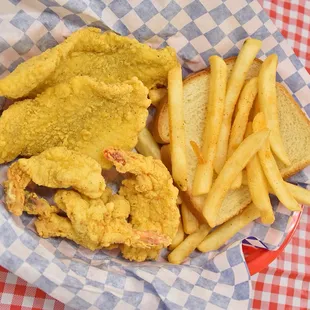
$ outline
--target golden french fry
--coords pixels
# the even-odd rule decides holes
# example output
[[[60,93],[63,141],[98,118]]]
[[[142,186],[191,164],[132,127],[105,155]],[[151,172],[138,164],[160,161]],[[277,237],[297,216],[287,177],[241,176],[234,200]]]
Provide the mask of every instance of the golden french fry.
[[[192,191],[194,195],[198,195],[207,194],[212,186],[213,174],[213,164],[216,153],[216,147],[221,127],[224,109],[224,104],[226,91],[227,75],[227,66],[223,59],[218,56],[211,56],[209,59],[211,71],[210,78],[208,109],[207,111],[204,131],[203,135],[202,154],[204,159],[204,163],[198,163],[195,174]]]
[[[245,208],[240,214],[232,218],[217,228],[208,235],[198,246],[198,250],[202,252],[207,252],[217,250],[236,234],[239,231],[248,224],[253,221],[259,218],[260,214],[259,210],[255,207],[253,203]]]
[[[259,106],[258,96],[257,95],[254,101],[254,105],[253,103],[252,109],[250,113],[249,120],[252,121],[253,121],[253,120],[257,113],[258,114],[260,111],[261,113]]]
[[[155,107],[157,107],[159,103],[167,94],[167,89],[165,88],[158,88],[156,89],[151,89],[149,92],[149,97],[152,103]]]
[[[186,148],[185,139],[184,116],[183,89],[182,75],[181,66],[171,69],[168,73],[168,102],[169,124],[171,151],[172,173],[173,178],[178,187],[183,191],[187,191],[187,169]]]
[[[270,148],[270,144],[268,140],[261,148],[258,153],[260,162],[265,175],[270,185],[278,198],[285,207],[292,211],[300,211],[301,209],[298,203],[290,192],[286,186]],[[261,111],[255,117],[253,121],[253,131],[258,132],[267,127],[266,126],[264,115]]]
[[[310,191],[306,189],[296,185],[286,182],[284,182],[286,186],[298,203],[303,204],[310,206]],[[273,189],[269,186],[269,193],[276,195]]]
[[[182,221],[183,225],[183,229],[186,234],[190,234],[194,232],[198,229],[199,225],[199,223],[197,219],[196,218],[187,207],[185,203],[182,203],[181,208]]]
[[[232,154],[243,140],[246,129],[246,125],[248,121],[249,115],[258,91],[257,77],[255,77],[250,80],[246,82],[241,92],[237,105],[237,112],[232,127],[229,140],[228,151],[228,159]],[[232,185],[232,190],[240,187],[242,183],[242,173],[240,173],[235,180]]]
[[[272,207],[269,196],[268,183],[265,176],[263,171],[257,154],[256,153],[252,159],[249,162],[246,167],[248,184],[252,200],[254,204],[260,212],[262,223],[269,224],[273,223],[275,219]],[[247,126],[246,132],[246,136],[252,135],[252,123],[249,122]]]
[[[176,234],[172,241],[172,242],[169,247],[170,252],[171,251],[175,249],[184,239],[185,235],[183,229],[182,223],[180,220],[180,222],[177,233]]]
[[[270,145],[273,152],[285,165],[290,165],[290,161],[287,153],[284,146],[280,132],[278,110],[277,106],[276,83],[276,74],[278,58],[276,54],[272,54],[266,58],[262,65],[259,73],[258,82],[258,98],[260,110],[264,115],[266,120],[267,126],[271,131],[270,138]]]
[[[226,161],[227,154],[228,148],[228,143],[231,127],[232,118],[234,111],[235,105],[237,101],[246,78],[247,73],[257,54],[261,47],[262,43],[260,40],[252,39],[247,39],[241,49],[234,66],[230,78],[228,79],[223,118],[220,133],[218,140],[215,160],[214,163],[215,172],[219,173],[224,165]]]
[[[202,224],[197,231],[188,236],[185,240],[176,247],[168,256],[168,261],[171,263],[176,264],[180,264],[191,254],[207,235],[211,229],[207,224]]]
[[[245,167],[249,161],[258,151],[269,137],[270,131],[266,129],[264,129],[247,137],[239,146],[229,159],[226,162],[223,168],[214,183],[210,191],[207,196],[203,209],[203,214],[208,223],[211,227],[215,227],[217,224],[217,217],[222,203],[227,193],[231,187],[232,183],[236,177]]]
[[[154,158],[159,159],[161,158],[160,149],[158,145],[154,139],[152,135],[147,128],[144,128],[139,134],[138,138],[138,142],[136,146],[136,150],[141,154],[145,156],[151,156]]]

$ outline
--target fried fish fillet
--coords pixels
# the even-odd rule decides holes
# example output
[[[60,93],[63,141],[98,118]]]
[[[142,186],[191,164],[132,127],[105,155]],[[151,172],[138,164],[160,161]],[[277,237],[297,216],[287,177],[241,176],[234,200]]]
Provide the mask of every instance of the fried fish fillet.
[[[156,160],[151,157],[145,157],[139,154],[128,152],[114,148],[109,148],[104,151],[104,156],[113,162],[119,172],[124,173],[129,172],[131,176],[124,180],[120,189],[119,194],[123,196],[129,201],[131,210],[130,215],[130,222],[135,230],[152,231],[162,234],[172,241],[178,229],[180,217],[178,208],[176,203],[178,194],[178,189],[174,187],[172,178],[167,169],[160,160]],[[122,247],[122,252],[124,257],[130,260],[141,261],[148,259],[156,259],[164,245],[160,243],[158,246],[150,249],[144,249],[137,247],[133,247],[126,245]]]
[[[113,83],[125,81],[133,77],[137,77],[143,82],[146,87],[151,88],[158,84],[166,85],[168,71],[177,64],[176,54],[173,48],[169,47],[159,50],[155,50],[145,44],[141,44],[137,40],[120,36],[112,32],[101,33],[101,30],[97,28],[84,28],[75,32],[62,43],[53,48],[46,51],[40,55],[36,56],[21,64],[9,75],[0,81],[0,95],[10,98],[32,97],[49,87],[68,80],[75,76],[80,76],[85,75],[96,78],[107,83]]]
[[[136,146],[138,133],[144,128],[148,113],[147,108],[151,101],[147,99],[148,89],[136,78],[117,84],[106,84],[86,76],[82,77],[75,77],[68,81],[49,88],[35,98],[21,101],[14,104],[4,111],[0,119],[0,163],[11,161],[20,155],[27,156],[36,155],[49,148],[57,146],[64,146],[72,150],[78,151],[95,159],[104,168],[111,168],[111,163],[102,157],[102,150],[107,147],[114,146],[129,150]]]
[[[46,150],[39,155],[26,159],[20,159],[9,167],[8,172],[8,180],[4,183],[6,204],[11,213],[20,216],[25,208],[25,187],[32,181],[38,185],[53,188],[67,188],[71,187],[91,198],[99,198],[103,193],[106,186],[105,181],[101,174],[101,166],[93,159],[83,154],[69,150],[64,147],[55,147]]]

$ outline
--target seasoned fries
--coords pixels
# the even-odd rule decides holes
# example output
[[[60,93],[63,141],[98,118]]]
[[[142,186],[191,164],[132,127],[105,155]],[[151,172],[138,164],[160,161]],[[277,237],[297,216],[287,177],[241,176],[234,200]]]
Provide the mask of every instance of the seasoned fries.
[[[169,121],[170,142],[171,146],[171,151],[172,173],[173,178],[179,188],[183,191],[187,191],[187,166],[186,151],[185,138],[184,117],[183,94],[183,89],[182,74],[181,67],[175,67],[169,71],[168,76],[168,99]]]
[[[185,203],[182,203],[181,208],[181,212],[183,225],[183,229],[186,234],[191,234],[197,230],[199,226],[199,223],[197,219],[196,218],[187,207]]]
[[[154,139],[152,135],[147,128],[143,128],[138,137],[138,142],[136,146],[137,151],[141,154],[145,156],[151,156],[154,158],[159,159],[161,158],[160,149],[158,145]]]
[[[167,94],[167,89],[165,88],[158,88],[156,89],[151,89],[149,92],[149,97],[152,103],[155,107],[157,107],[159,103]]]
[[[246,125],[248,121],[249,115],[258,91],[258,86],[257,81],[259,80],[255,77],[245,83],[245,84],[240,95],[237,106],[237,111],[235,119],[231,130],[229,143],[228,150],[228,159],[231,155],[237,148],[243,140],[246,129]],[[240,173],[235,180],[232,185],[233,189],[241,187],[242,181],[242,173]]]
[[[251,158],[257,153],[268,138],[271,131],[264,129],[251,135],[244,140],[237,149],[232,155],[226,162],[223,168],[214,183],[205,201],[203,210],[203,214],[205,218],[208,222],[211,227],[215,227],[218,223],[217,222],[217,215],[224,199],[231,186],[232,183],[236,177],[245,167]]]
[[[208,234],[211,229],[207,224],[202,224],[197,231],[188,236],[185,240],[176,247],[168,256],[168,260],[170,263],[177,264],[181,264],[196,248]]]
[[[259,73],[258,82],[259,87],[258,96],[260,111],[263,112],[266,120],[267,126],[271,131],[270,138],[270,145],[272,150],[277,157],[286,165],[290,165],[290,161],[289,159],[283,143],[280,131],[279,122],[277,103],[276,86],[276,72],[278,59],[277,55],[273,54],[268,56],[262,65]]]
[[[275,219],[272,207],[269,196],[268,183],[265,176],[263,171],[257,154],[256,153],[252,159],[249,162],[246,167],[248,184],[251,195],[252,200],[255,206],[260,211],[262,223],[269,224],[273,223]],[[252,123],[248,123],[246,132],[246,136],[252,135]]]
[[[213,251],[219,249],[223,245],[231,238],[240,230],[248,224],[253,221],[259,218],[260,214],[259,210],[255,207],[253,203],[252,203],[243,210],[242,213],[232,218],[217,228],[213,231],[199,244],[198,249],[199,251],[204,252]]]
[[[261,165],[263,169],[265,175],[270,185],[278,198],[285,207],[292,211],[300,211],[301,209],[297,201],[296,201],[283,180],[280,172],[276,162],[272,154],[270,147],[269,141],[266,141],[258,152]],[[255,117],[253,121],[253,131],[258,132],[267,127],[266,125],[263,113],[259,112]]]
[[[216,154],[216,149],[219,135],[222,123],[226,90],[227,74],[227,66],[223,59],[218,56],[211,56],[209,59],[211,70],[209,92],[209,100],[203,137],[202,154],[204,159],[203,163],[198,163],[195,174],[192,191],[194,195],[198,195],[207,194],[212,186],[213,174],[213,164]]]
[[[170,252],[171,251],[175,249],[184,239],[185,235],[183,229],[182,223],[180,220],[180,222],[177,233],[176,234],[169,247]]]
[[[235,106],[242,88],[248,71],[256,55],[261,47],[262,43],[260,40],[253,39],[249,39],[245,41],[245,42],[238,56],[232,72],[227,84],[227,89],[224,107],[224,112],[222,124],[217,146],[216,157],[214,163],[215,172],[219,173],[224,165],[226,160],[228,148],[228,143],[231,126],[232,118]]]

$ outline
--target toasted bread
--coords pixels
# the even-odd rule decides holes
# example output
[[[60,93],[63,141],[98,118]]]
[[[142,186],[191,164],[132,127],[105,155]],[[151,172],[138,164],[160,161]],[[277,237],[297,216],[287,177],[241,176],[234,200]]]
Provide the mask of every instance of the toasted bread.
[[[197,161],[196,156],[189,142],[194,140],[200,147],[201,145],[208,99],[209,81],[209,68],[191,75],[184,80],[184,89],[185,121],[187,150],[188,166],[188,183],[189,189],[185,192],[180,193],[183,200],[197,217],[201,222],[203,217],[199,214],[204,202],[204,196],[194,197],[191,192],[191,187],[193,182]],[[283,85],[277,83],[277,93],[280,124],[280,128],[285,147],[292,163],[289,167],[285,167],[281,162],[277,161],[283,177],[286,178],[298,172],[310,164],[310,122],[301,110],[296,102]],[[231,190],[223,202],[217,224],[221,224],[242,211],[251,201],[251,197],[247,185],[242,185],[238,190]],[[169,118],[163,113],[167,113],[166,102],[163,102],[156,119],[160,119],[160,122],[155,122],[156,130],[161,136],[165,137],[166,144],[169,136],[169,124],[164,120]],[[262,62],[256,58],[248,73],[247,79],[257,76]],[[225,60],[228,67],[228,77],[232,70],[236,57],[232,57]]]

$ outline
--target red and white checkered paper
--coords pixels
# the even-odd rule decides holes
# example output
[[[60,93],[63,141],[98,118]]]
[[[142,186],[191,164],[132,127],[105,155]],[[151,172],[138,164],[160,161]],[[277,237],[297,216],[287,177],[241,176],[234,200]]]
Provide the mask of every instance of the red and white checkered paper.
[[[307,233],[310,233],[310,208],[306,207],[304,211],[299,225],[291,241],[280,256],[266,269],[252,277],[253,294],[252,295],[253,300],[252,309],[275,309],[279,310],[284,309],[310,309],[310,240]],[[295,52],[310,73],[310,0],[258,0],[261,4],[293,48]],[[0,310],[31,310],[47,309],[67,310],[70,309],[40,290],[28,284],[24,281],[11,273],[7,272],[4,268],[0,267]]]

